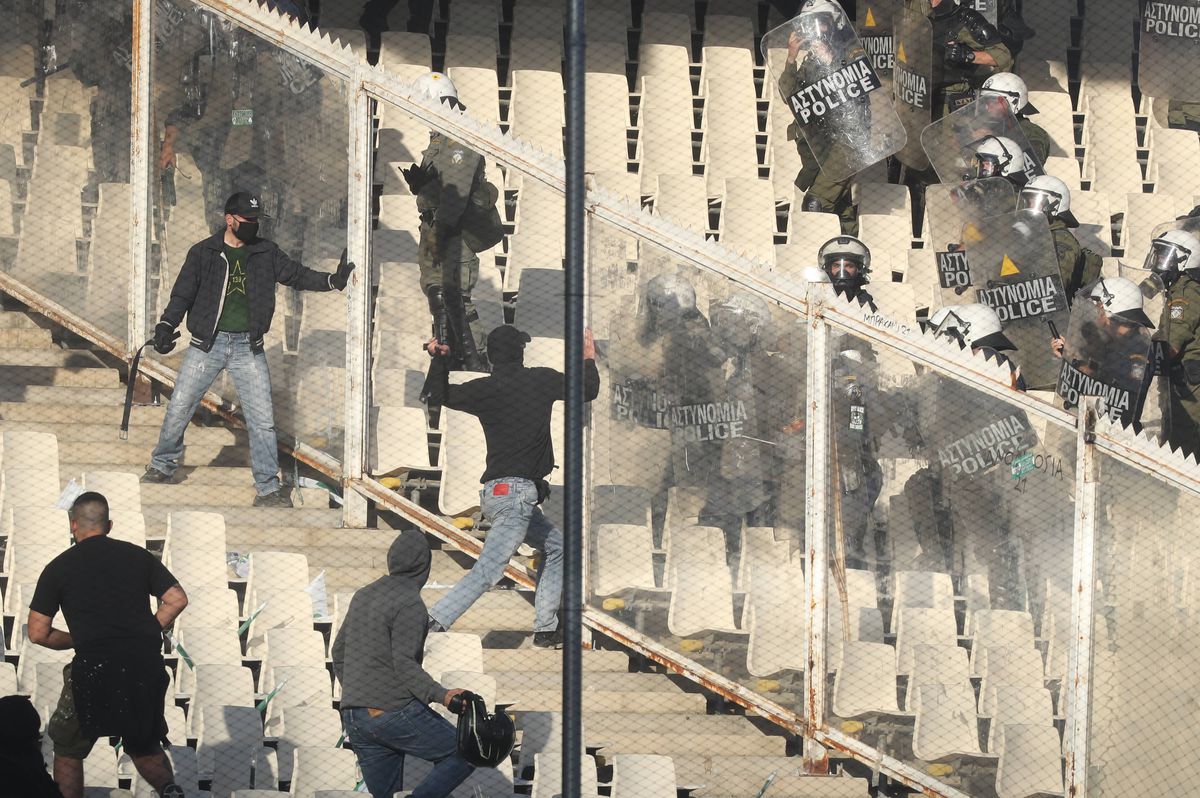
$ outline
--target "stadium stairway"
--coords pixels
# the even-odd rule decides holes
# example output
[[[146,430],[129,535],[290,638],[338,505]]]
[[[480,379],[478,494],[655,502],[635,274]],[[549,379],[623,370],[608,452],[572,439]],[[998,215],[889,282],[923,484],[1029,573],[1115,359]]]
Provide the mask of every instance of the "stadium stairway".
[[[787,736],[764,721],[740,715],[716,714],[722,704],[691,681],[655,670],[627,651],[590,649],[583,655],[585,742],[603,769],[607,757],[626,752],[673,756],[680,788],[705,786],[695,794],[714,797],[754,795],[772,773],[776,774],[772,795],[809,795],[816,777],[800,777],[798,756],[785,756]],[[160,551],[170,511],[193,510],[221,513],[226,521],[227,550],[236,552],[281,551],[306,554],[311,578],[324,571],[329,613],[355,589],[384,573],[393,515],[379,512],[379,529],[339,529],[340,513],[320,490],[304,489],[295,509],[254,508],[245,432],[216,421],[191,423],[180,484],[140,486],[149,549]],[[6,299],[0,312],[0,429],[52,432],[58,439],[61,488],[87,471],[142,472],[164,416],[163,406],[134,406],[127,440],[117,439],[124,391],[114,360],[76,336],[63,336],[49,321]],[[478,633],[484,645],[484,671],[496,678],[498,699],[510,702],[520,728],[524,713],[561,711],[561,653],[531,648],[532,593],[500,585],[469,610],[452,631]],[[430,537],[435,562],[424,596],[429,605],[463,574],[472,559]],[[230,571],[230,584],[241,594],[245,583]],[[18,651],[7,651],[8,661],[16,663]],[[9,630],[19,618],[5,618]],[[315,625],[328,633],[329,621]]]

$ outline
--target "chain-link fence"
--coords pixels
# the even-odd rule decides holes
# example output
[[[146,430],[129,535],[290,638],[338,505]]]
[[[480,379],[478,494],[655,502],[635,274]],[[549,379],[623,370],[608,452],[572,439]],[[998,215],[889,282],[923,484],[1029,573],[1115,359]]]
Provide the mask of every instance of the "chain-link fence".
[[[13,212],[0,214],[0,508],[4,757],[16,794],[111,795],[265,795],[677,796],[1156,794],[1186,792],[1192,746],[1191,529],[1198,499],[1194,293],[1200,260],[1194,213],[1199,6],[1192,0],[1153,3],[612,1],[587,3],[585,72],[573,85],[564,0],[389,2],[202,0],[10,0],[0,38],[0,190]],[[565,218],[568,103],[583,88],[587,214]],[[583,359],[583,475],[566,462],[565,371]],[[583,278],[587,334],[575,352],[564,319],[570,269]],[[580,684],[564,665],[562,618],[579,609],[586,626]],[[583,528],[565,524],[568,487],[583,491]],[[568,751],[563,730],[579,725],[583,751]]]

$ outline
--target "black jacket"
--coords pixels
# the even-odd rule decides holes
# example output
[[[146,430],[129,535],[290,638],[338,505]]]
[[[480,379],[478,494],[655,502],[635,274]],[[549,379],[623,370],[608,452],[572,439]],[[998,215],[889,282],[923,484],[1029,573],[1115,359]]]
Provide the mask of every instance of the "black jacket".
[[[223,308],[228,274],[228,263],[223,252],[224,242],[222,230],[192,246],[172,289],[171,296],[159,322],[169,324],[172,330],[178,327],[186,312],[188,333],[192,336],[191,345],[207,352],[212,349],[217,324]],[[275,283],[311,291],[331,291],[330,274],[309,269],[288,256],[272,241],[261,239],[246,245],[247,292],[249,307],[251,345],[254,352],[262,352],[264,335],[269,331],[275,307]]]

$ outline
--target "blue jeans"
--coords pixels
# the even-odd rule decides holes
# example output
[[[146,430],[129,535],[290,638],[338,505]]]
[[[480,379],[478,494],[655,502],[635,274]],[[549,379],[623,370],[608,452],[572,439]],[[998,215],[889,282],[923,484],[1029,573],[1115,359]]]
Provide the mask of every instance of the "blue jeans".
[[[502,478],[485,483],[481,492],[481,508],[483,517],[491,523],[480,557],[473,567],[428,613],[436,622],[447,629],[484,593],[502,578],[504,569],[521,543],[525,542],[542,552],[535,596],[535,632],[556,631],[563,583],[563,537],[561,531],[546,518],[537,504],[537,488],[532,481],[521,478]]]
[[[191,345],[186,350],[150,465],[168,476],[176,471],[184,450],[184,433],[204,395],[222,369],[228,370],[237,391],[249,436],[252,471],[258,495],[267,495],[280,489],[277,443],[274,423],[270,375],[265,354],[252,352],[248,333],[217,332],[212,349],[207,353]]]
[[[456,728],[418,699],[403,707],[372,717],[366,708],[344,708],[341,712],[348,739],[356,754],[364,781],[373,798],[390,798],[401,790],[405,755],[411,755],[436,764],[433,770],[411,793],[412,798],[445,798],[472,773],[474,767],[457,755]]]

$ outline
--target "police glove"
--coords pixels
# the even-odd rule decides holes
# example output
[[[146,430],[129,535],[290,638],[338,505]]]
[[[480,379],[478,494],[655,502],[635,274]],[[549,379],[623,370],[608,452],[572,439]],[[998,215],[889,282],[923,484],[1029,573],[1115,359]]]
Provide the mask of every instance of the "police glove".
[[[427,184],[431,177],[431,173],[418,164],[415,164],[405,169],[401,170],[403,176],[412,194],[415,195],[419,193],[423,186]]]
[[[966,44],[958,41],[948,42],[945,49],[944,61],[947,65],[958,66],[965,66],[973,64],[975,60],[975,51]]]
[[[169,354],[176,346],[175,341],[180,337],[180,333],[177,331],[166,322],[159,322],[155,328],[153,340],[153,347],[157,353],[164,355]]]
[[[347,250],[343,249],[339,263],[335,272],[329,275],[329,284],[332,290],[342,291],[347,285],[351,274],[356,267],[354,263],[347,260]]]

